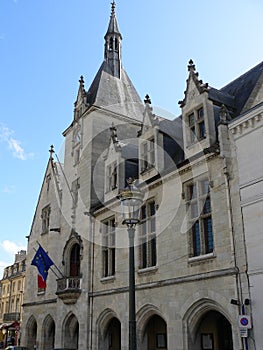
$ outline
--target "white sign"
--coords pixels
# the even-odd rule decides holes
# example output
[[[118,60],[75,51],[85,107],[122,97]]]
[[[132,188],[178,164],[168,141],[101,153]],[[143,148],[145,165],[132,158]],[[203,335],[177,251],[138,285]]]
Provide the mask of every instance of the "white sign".
[[[238,322],[239,328],[242,329],[251,329],[251,320],[250,315],[239,315]]]
[[[248,337],[248,329],[246,328],[242,328],[244,329],[240,328],[240,336],[244,338],[247,337]]]

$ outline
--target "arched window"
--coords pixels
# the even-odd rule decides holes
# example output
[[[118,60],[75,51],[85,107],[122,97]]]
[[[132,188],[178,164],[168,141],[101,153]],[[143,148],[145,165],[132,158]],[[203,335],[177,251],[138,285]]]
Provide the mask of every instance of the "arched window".
[[[109,48],[111,52],[113,49],[113,39],[111,36],[109,42]]]
[[[79,244],[75,243],[72,247],[70,254],[70,276],[79,276],[80,274],[80,248]]]
[[[115,51],[118,51],[119,49],[119,43],[117,38],[115,38]]]

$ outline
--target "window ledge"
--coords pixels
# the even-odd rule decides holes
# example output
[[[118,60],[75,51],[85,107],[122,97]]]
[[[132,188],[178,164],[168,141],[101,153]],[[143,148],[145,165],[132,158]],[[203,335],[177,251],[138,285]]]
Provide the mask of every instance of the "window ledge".
[[[114,282],[116,278],[115,275],[111,276],[103,277],[100,279],[101,283],[102,283],[104,284]]]
[[[193,263],[197,263],[209,260],[216,258],[216,256],[214,252],[213,252],[211,253],[210,253],[198,256],[195,256],[188,259],[188,263],[192,264]]]
[[[158,266],[150,266],[152,267],[141,268],[138,270],[138,274],[141,275],[153,273],[156,273],[157,269],[158,271]]]

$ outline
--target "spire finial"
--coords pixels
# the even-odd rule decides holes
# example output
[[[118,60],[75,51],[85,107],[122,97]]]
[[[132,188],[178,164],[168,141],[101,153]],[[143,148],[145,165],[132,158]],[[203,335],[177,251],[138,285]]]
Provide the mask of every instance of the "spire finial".
[[[149,95],[147,93],[144,100],[145,105],[146,104],[151,104],[151,100]]]
[[[55,153],[54,148],[54,147],[52,144],[50,147],[49,153],[50,151],[50,159],[53,160],[53,153]]]
[[[190,72],[194,72],[195,71],[195,67],[194,63],[192,59],[190,59],[189,61],[188,68],[189,73]]]
[[[111,4],[112,5],[111,8],[111,16],[114,16],[115,14],[115,12],[116,4],[114,0]]]

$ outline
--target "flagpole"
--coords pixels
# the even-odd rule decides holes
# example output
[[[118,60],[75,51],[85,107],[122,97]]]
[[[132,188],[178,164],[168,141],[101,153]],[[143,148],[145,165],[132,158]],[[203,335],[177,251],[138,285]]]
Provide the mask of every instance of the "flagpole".
[[[62,278],[60,277],[64,278],[65,276],[63,274],[54,262],[53,263],[54,266],[60,274],[62,276],[59,276],[53,269],[51,265],[50,268],[50,269],[54,274],[57,278]],[[42,247],[40,243],[38,242],[40,241],[36,241],[38,245]],[[33,249],[36,251],[37,251],[34,247]]]

